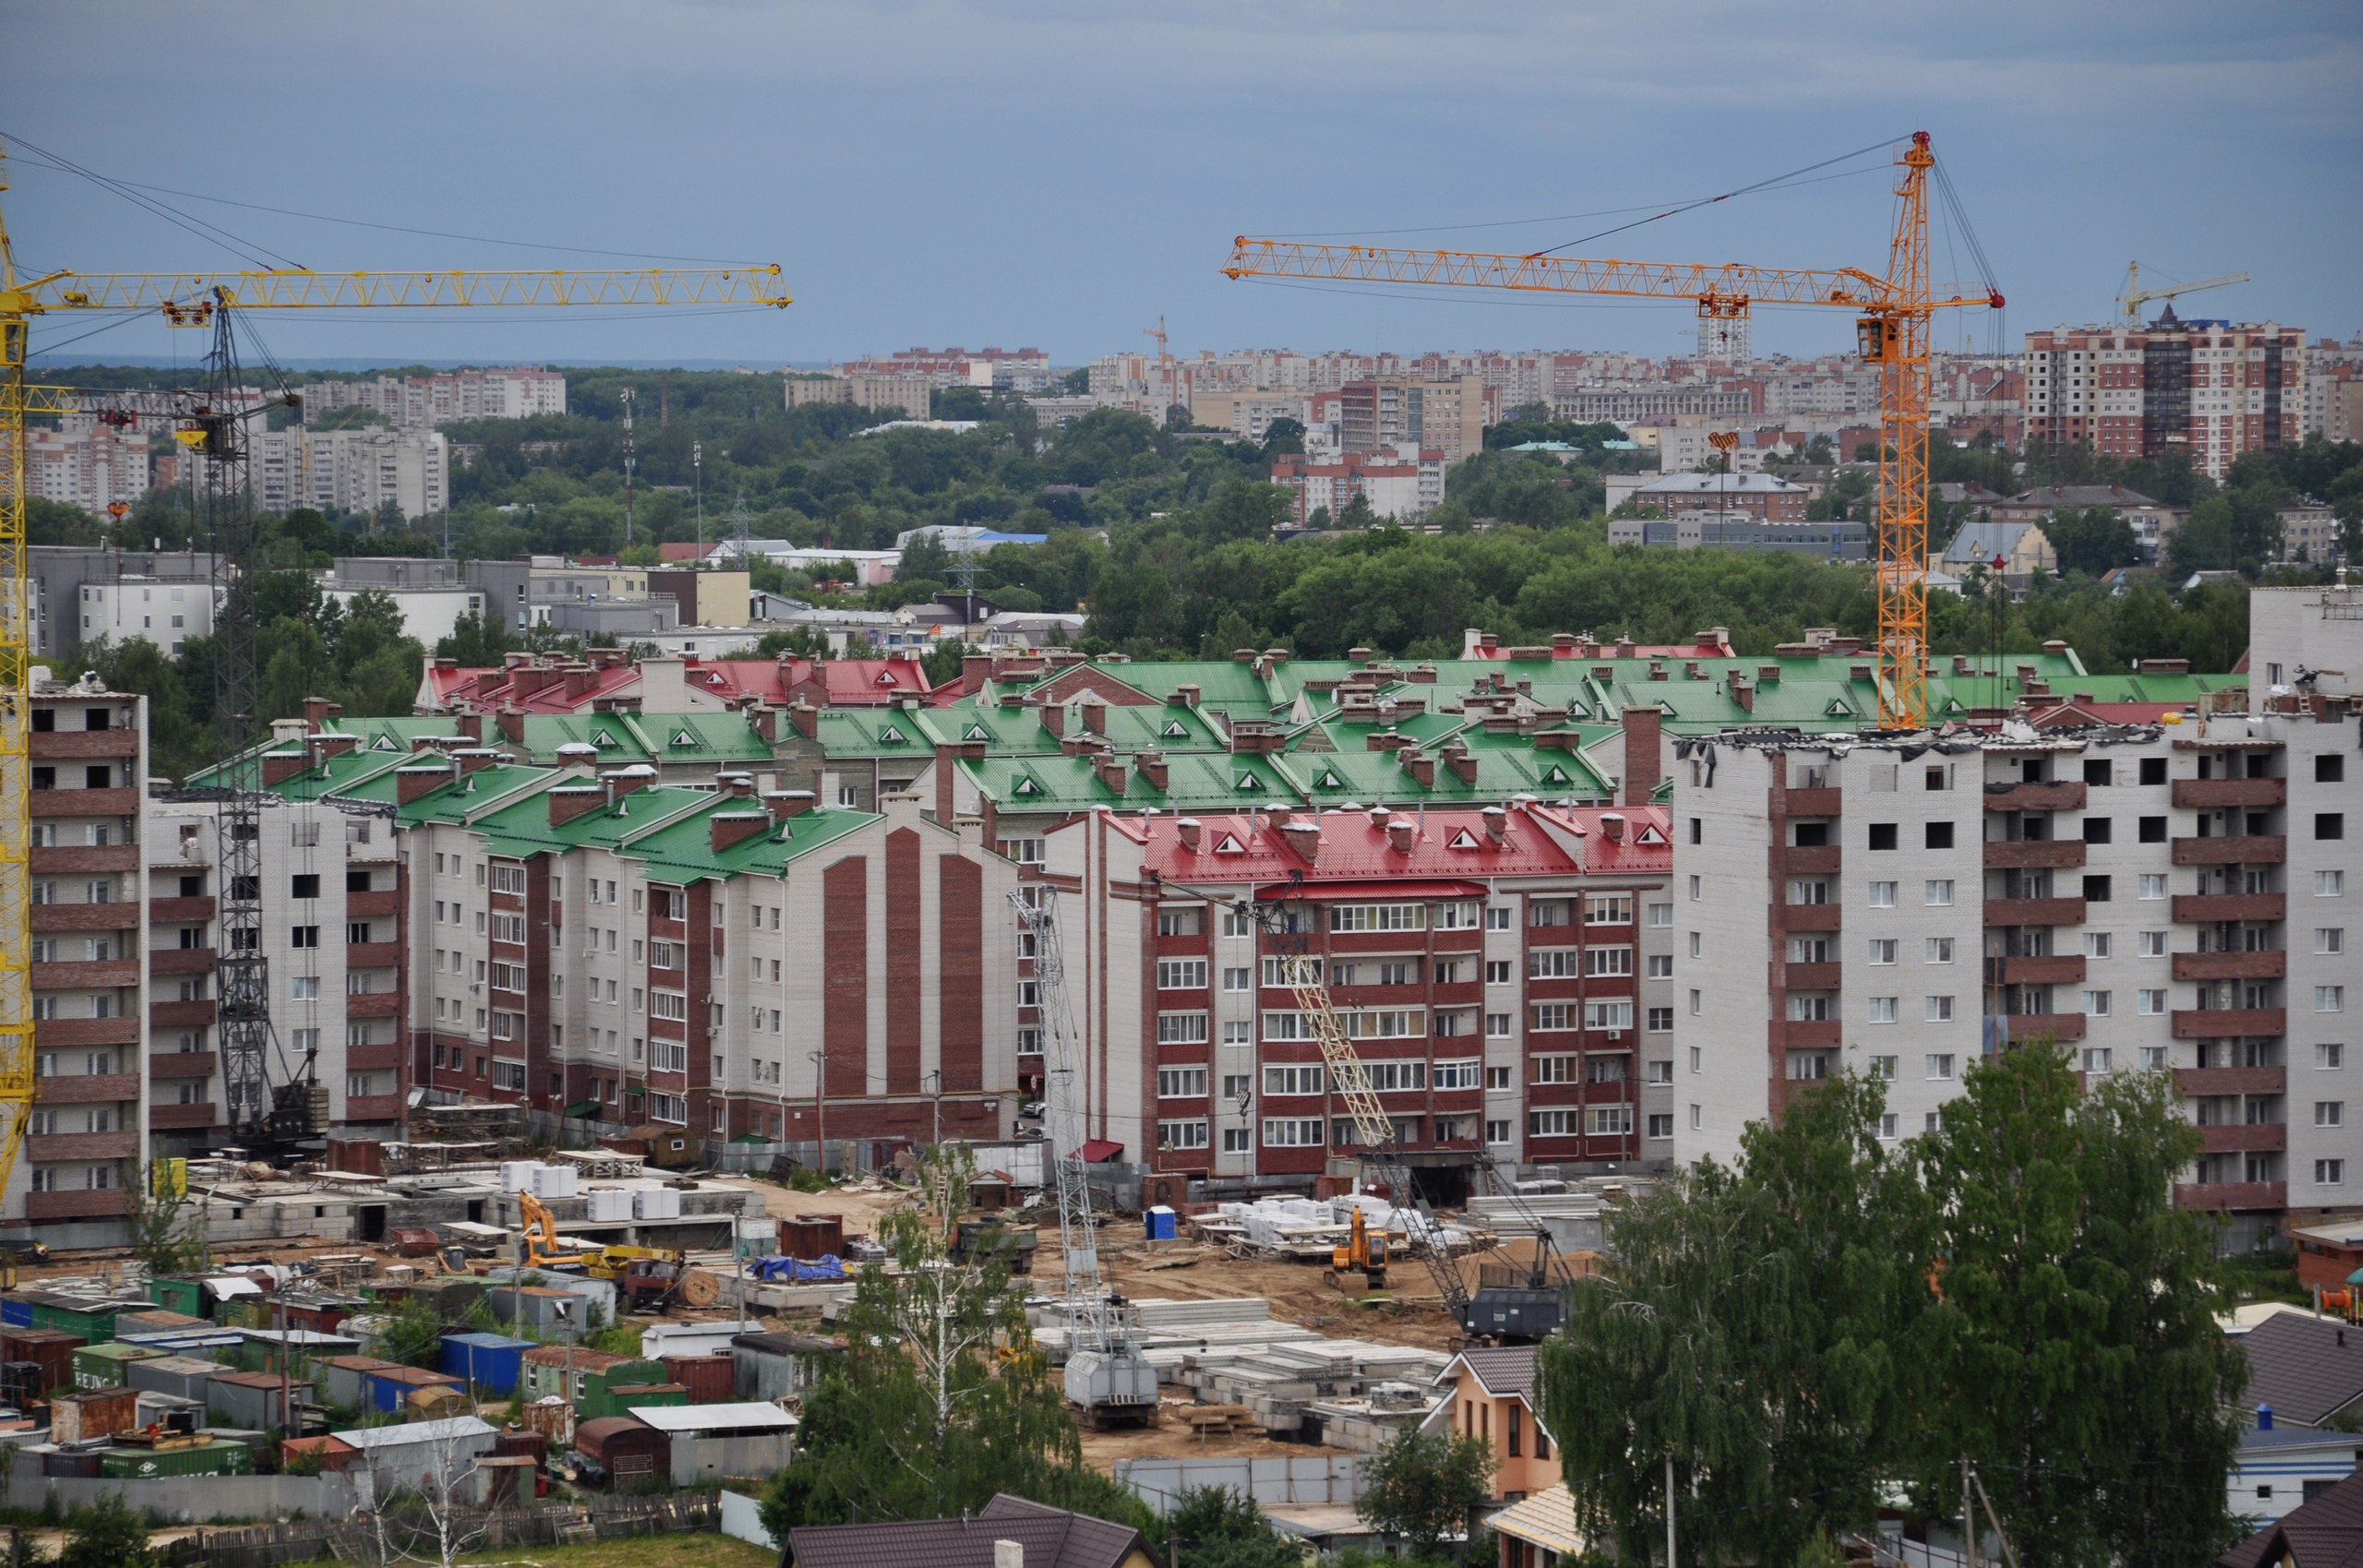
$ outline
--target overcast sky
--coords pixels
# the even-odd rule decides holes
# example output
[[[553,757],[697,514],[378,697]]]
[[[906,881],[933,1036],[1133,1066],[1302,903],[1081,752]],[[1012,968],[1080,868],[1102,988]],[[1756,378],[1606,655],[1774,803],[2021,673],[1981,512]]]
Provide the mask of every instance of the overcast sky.
[[[236,253],[51,168],[22,139],[119,180],[345,219],[555,246],[780,262],[797,305],[744,316],[465,313],[273,317],[264,338],[279,358],[822,361],[915,345],[1038,345],[1062,364],[1134,347],[1162,314],[1175,349],[1617,348],[1663,354],[1693,341],[1689,307],[1428,294],[1365,296],[1224,280],[1231,235],[1400,231],[1372,242],[1521,252],[1578,240],[1666,205],[1739,187],[1927,128],[2009,300],[2006,331],[2106,317],[2129,258],[2181,280],[2247,269],[2253,282],[2191,297],[2183,313],[2273,319],[2347,337],[2363,320],[2363,6],[2351,0],[1809,4],[1676,4],[995,0],[783,6],[760,0],[405,0],[398,5],[86,3],[7,6],[0,125],[14,152],[5,209],[21,271],[238,268]],[[1589,242],[1567,255],[1884,269],[1891,204],[1887,173],[1869,156],[1802,182]],[[319,269],[652,264],[341,225],[164,196],[242,241]],[[194,337],[141,319],[66,345],[111,318],[57,315],[36,331],[60,359],[199,352]],[[1759,312],[1758,350],[1828,353],[1852,339],[1841,311]],[[1939,279],[1973,273],[1959,236],[1939,226],[1933,259]]]

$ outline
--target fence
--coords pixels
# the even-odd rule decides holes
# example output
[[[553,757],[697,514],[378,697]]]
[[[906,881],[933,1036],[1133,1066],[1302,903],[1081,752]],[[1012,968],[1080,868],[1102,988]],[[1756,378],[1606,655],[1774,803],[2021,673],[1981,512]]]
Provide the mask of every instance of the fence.
[[[1113,1477],[1160,1514],[1170,1510],[1186,1488],[1221,1487],[1242,1492],[1260,1505],[1351,1505],[1363,1492],[1361,1455],[1324,1455],[1302,1457],[1253,1458],[1147,1458],[1117,1462]]]
[[[372,1515],[238,1527],[203,1528],[162,1549],[165,1568],[275,1568],[331,1556],[348,1564],[398,1562],[433,1550],[434,1527],[426,1518],[395,1508]],[[451,1534],[471,1552],[522,1547],[572,1545],[662,1534],[716,1530],[722,1523],[722,1511],[714,1494],[695,1492],[641,1497],[599,1498],[583,1502],[456,1514]]]

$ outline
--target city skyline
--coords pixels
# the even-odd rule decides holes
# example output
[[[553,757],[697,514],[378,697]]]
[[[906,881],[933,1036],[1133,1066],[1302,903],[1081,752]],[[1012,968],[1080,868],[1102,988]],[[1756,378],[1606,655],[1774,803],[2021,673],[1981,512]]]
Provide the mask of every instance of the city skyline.
[[[1666,354],[1696,338],[1689,306],[1412,296],[1227,281],[1218,272],[1233,233],[1352,233],[1375,242],[1511,249],[1572,244],[1658,210],[1928,128],[2009,299],[2003,347],[2031,327],[2107,320],[2128,259],[2152,277],[2249,271],[2252,282],[2196,297],[2196,312],[2348,335],[2356,217],[2309,192],[2363,150],[2363,115],[2338,89],[2357,65],[2358,30],[2344,7],[2297,6],[2248,18],[2236,40],[2196,6],[2147,11],[2138,38],[2110,19],[2008,6],[1955,40],[1849,5],[1773,33],[1734,8],[1701,6],[1687,22],[1509,6],[1444,21],[1404,7],[1100,14],[1066,5],[991,13],[949,3],[843,14],[756,6],[688,6],[552,29],[537,8],[410,13],[422,24],[388,37],[333,12],[279,27],[260,4],[233,7],[206,33],[122,25],[140,10],[29,15],[16,25],[40,71],[11,114],[9,225],[25,270],[245,266],[234,251],[47,166],[39,148],[120,180],[390,227],[339,226],[169,195],[160,197],[264,253],[321,268],[656,264],[558,246],[780,262],[798,305],[780,315],[653,319],[278,317],[266,338],[283,359],[815,362],[916,342],[1036,342],[1066,364],[1131,345],[1162,314],[1178,352],[1287,343],[1304,351],[1534,343]],[[1884,265],[1889,202],[1876,153],[1785,187],[1593,240],[1568,253],[1793,265]],[[196,84],[225,76],[270,84],[282,135],[225,160],[186,155]],[[184,348],[155,324],[127,323],[68,347],[82,323],[51,324],[33,345],[61,359],[169,355]],[[1808,355],[1846,347],[1841,312],[1758,312],[1757,352]],[[335,129],[356,103],[378,102],[393,136]],[[1938,342],[1987,341],[1985,322],[1946,323]],[[1940,278],[1970,269],[1937,239]],[[408,231],[534,241],[518,248]]]

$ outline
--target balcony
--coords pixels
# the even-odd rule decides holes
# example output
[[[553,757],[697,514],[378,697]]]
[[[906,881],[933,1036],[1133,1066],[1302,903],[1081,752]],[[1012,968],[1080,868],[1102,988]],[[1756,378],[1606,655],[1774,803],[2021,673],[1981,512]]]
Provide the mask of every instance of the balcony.
[[[112,728],[104,730],[32,731],[29,742],[30,755],[38,761],[137,758],[139,735],[134,728]]]
[[[2044,840],[1986,841],[1984,845],[1984,865],[1987,869],[2047,868],[2081,868],[2087,863],[2087,844],[2082,839]]]
[[[1999,983],[2006,985],[2078,985],[2087,977],[2087,959],[2081,955],[2009,956],[1997,961],[2000,966]]]
[[[2037,813],[2083,809],[2087,803],[2087,785],[2079,782],[2018,783],[2000,788],[1988,787],[1985,795],[1985,808],[1989,811]]]
[[[2277,835],[2225,835],[2177,838],[2172,842],[2171,863],[2179,866],[2257,864],[2279,864],[2286,861],[2286,836]]]
[[[30,967],[30,985],[35,991],[67,989],[101,989],[138,986],[140,967],[138,960],[127,958],[92,961],[70,961],[33,964]]]
[[[151,1130],[181,1130],[211,1128],[217,1123],[216,1107],[213,1102],[191,1103],[152,1103],[149,1111],[149,1124]]]
[[[30,928],[35,932],[116,930],[131,928],[141,923],[143,916],[138,905],[131,903],[100,903],[54,904],[33,904],[30,911]]]
[[[2213,952],[2177,952],[2172,955],[2172,977],[2177,980],[2198,981],[2284,978],[2286,972],[2286,952],[2277,951]]]
[[[2270,1008],[2175,1011],[2171,1015],[2173,1038],[2180,1039],[2204,1039],[2279,1035],[2285,1033],[2285,1008]]]
[[[2215,1211],[2277,1210],[2286,1207],[2285,1181],[2262,1182],[2177,1183],[2174,1189],[2174,1202],[2177,1207]]]
[[[42,1076],[35,1082],[35,1102],[42,1105],[102,1104],[132,1101],[139,1097],[138,1074],[132,1072],[112,1072],[96,1074],[80,1073]]]
[[[2203,1152],[2211,1154],[2230,1153],[2277,1153],[2286,1151],[2286,1130],[2285,1123],[2200,1126]]]
[[[401,944],[391,941],[374,941],[364,943],[349,943],[346,950],[346,963],[349,968],[395,967],[402,962],[403,955]]]
[[[1841,789],[1833,787],[1793,787],[1783,790],[1778,814],[1790,818],[1837,818],[1841,814],[1843,796]]]
[[[139,1040],[140,1029],[138,1018],[127,1015],[104,1019],[41,1020],[34,1024],[36,1048],[42,1050],[78,1047],[134,1044]]]
[[[1793,991],[1831,991],[1840,988],[1841,982],[1841,965],[1836,962],[1790,962],[1782,966],[1781,982],[1783,988]]]
[[[366,892],[349,892],[345,900],[348,918],[382,917],[397,917],[400,912],[400,894],[396,890],[388,889]]]
[[[124,1211],[124,1194],[120,1189],[28,1192],[25,1197],[26,1214],[29,1220],[60,1220],[120,1216]]]
[[[216,1022],[217,1003],[212,999],[192,1000],[158,1001],[151,1004],[150,1011],[150,1025],[156,1028],[181,1028],[210,1025]]]
[[[2286,780],[2280,778],[2249,778],[2241,779],[2177,779],[2171,784],[2171,801],[2176,808],[2194,809],[2275,807],[2286,805]]]
[[[159,976],[182,976],[210,974],[216,968],[216,951],[211,947],[158,949],[151,951],[150,957],[151,974]]]
[[[143,809],[138,790],[127,787],[102,788],[56,788],[28,790],[30,814],[33,819],[54,818],[122,817],[136,816]]]
[[[2285,1092],[2286,1069],[2275,1066],[2175,1070],[2174,1076],[2177,1092],[2187,1098],[2202,1098],[2221,1095],[2281,1094]]]
[[[343,1120],[347,1123],[366,1122],[395,1122],[400,1120],[402,1113],[402,1097],[399,1094],[364,1096],[356,1095],[347,1097]]]
[[[398,1014],[401,997],[398,991],[389,990],[380,992],[348,994],[345,999],[345,1014],[350,1019],[395,1018]]]
[[[97,846],[34,846],[29,852],[30,871],[37,875],[132,871],[140,865],[140,848],[137,844]]]
[[[2086,904],[2081,896],[2044,898],[1988,899],[1985,902],[1984,923],[1988,928],[2074,926],[2085,923]]]
[[[2006,1015],[2006,1038],[2014,1043],[2048,1038],[2063,1044],[2077,1042],[2086,1038],[2088,1016],[2081,1012],[2027,1013]]]
[[[2171,902],[2171,917],[2177,923],[2211,924],[2249,921],[2280,921],[2285,917],[2285,893],[2276,892],[2176,895]]]
[[[1788,933],[1838,932],[1842,928],[1842,906],[1833,903],[1817,904],[1800,904],[1779,905],[1778,929]]]
[[[141,1134],[133,1130],[32,1135],[25,1140],[25,1157],[37,1164],[67,1161],[86,1161],[126,1158],[138,1154]]]
[[[1841,1019],[1831,1018],[1819,1020],[1781,1020],[1772,1022],[1769,1028],[1769,1043],[1774,1049],[1790,1048],[1832,1049],[1842,1047],[1843,1023]]]
[[[218,1053],[211,1051],[170,1051],[153,1053],[148,1058],[150,1080],[198,1078],[210,1077],[218,1068]]]
[[[203,923],[216,918],[216,899],[209,895],[154,897],[149,900],[148,919],[159,923]]]
[[[1841,848],[1833,844],[1817,845],[1789,845],[1775,849],[1775,873],[1781,876],[1834,875],[1841,870]]]
[[[398,1042],[388,1041],[347,1046],[345,1053],[345,1065],[350,1071],[392,1071],[400,1069],[402,1061],[402,1047]]]

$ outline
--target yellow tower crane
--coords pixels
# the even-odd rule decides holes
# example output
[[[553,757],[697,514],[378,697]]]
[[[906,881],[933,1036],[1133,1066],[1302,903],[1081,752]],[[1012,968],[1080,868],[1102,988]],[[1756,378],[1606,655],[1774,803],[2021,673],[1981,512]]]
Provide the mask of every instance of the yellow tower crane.
[[[1406,283],[1694,301],[1701,318],[1745,319],[1755,304],[1837,306],[1857,312],[1857,353],[1880,371],[1882,438],[1877,502],[1878,703],[1882,728],[1911,731],[1925,725],[1927,459],[1931,384],[1929,326],[1934,310],[1963,306],[2003,306],[1999,292],[1937,299],[1932,293],[1928,269],[1926,181],[1935,161],[1927,133],[1918,132],[1896,158],[1898,213],[1885,274],[1851,268],[1821,270],[1563,258],[1543,254],[1510,255],[1300,243],[1240,236],[1224,272],[1233,279],[1268,276],[1377,283]]]
[[[218,312],[364,308],[788,305],[777,265],[691,269],[318,272],[308,269],[95,274],[61,271],[19,278],[4,220],[0,220],[0,1200],[5,1200],[23,1143],[35,1088],[30,961],[31,929],[29,736],[31,607],[26,557],[27,413],[74,411],[79,406],[64,389],[28,388],[25,376],[30,325],[36,317],[58,312],[152,311],[172,327],[210,329]],[[234,1003],[225,999],[223,1069],[235,1098],[239,1081],[227,1037]],[[207,440],[202,414],[183,438],[202,452]],[[246,1066],[249,1090],[262,1080],[260,1053]],[[222,887],[223,928],[232,922],[232,889]],[[268,1013],[245,1022],[267,1039]],[[0,192],[8,189],[5,150],[0,150]],[[251,1099],[233,1122],[267,1108]]]

